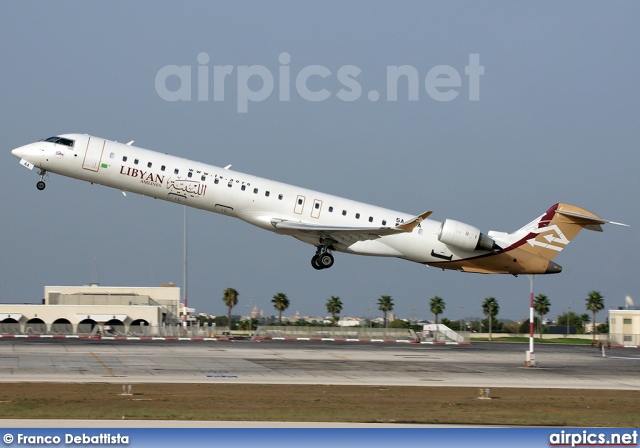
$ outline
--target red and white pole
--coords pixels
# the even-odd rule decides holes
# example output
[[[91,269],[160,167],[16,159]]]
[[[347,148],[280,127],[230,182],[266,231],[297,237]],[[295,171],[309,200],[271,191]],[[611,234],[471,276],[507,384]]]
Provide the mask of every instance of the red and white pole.
[[[530,333],[529,350],[526,355],[525,366],[530,367],[535,367],[534,342],[534,283],[535,275],[529,275],[530,283]]]

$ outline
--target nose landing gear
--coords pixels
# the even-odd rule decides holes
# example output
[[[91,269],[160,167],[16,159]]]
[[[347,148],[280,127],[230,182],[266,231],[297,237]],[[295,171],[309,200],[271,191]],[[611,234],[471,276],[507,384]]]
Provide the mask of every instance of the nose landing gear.
[[[39,173],[40,177],[40,181],[38,181],[36,185],[37,189],[41,191],[45,189],[46,185],[44,181],[44,177],[46,173],[46,170],[42,169],[40,169]]]

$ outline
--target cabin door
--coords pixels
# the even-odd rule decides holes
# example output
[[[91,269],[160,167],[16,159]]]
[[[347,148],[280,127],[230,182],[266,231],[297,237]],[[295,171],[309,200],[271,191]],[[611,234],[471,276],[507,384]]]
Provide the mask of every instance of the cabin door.
[[[82,167],[85,169],[97,172],[99,169],[102,155],[105,144],[105,140],[93,137],[89,137],[89,139]]]

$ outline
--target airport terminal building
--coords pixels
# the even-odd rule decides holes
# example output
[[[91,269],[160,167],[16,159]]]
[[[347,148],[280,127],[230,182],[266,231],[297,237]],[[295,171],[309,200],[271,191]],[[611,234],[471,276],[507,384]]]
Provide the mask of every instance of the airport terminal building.
[[[106,287],[94,284],[87,286],[45,286],[43,304],[0,304],[0,334],[97,334],[109,331],[119,334],[147,334],[151,328],[175,325],[180,322],[180,289],[174,286],[164,287]]]
[[[628,346],[640,346],[640,310],[636,309],[623,309],[622,308],[615,310],[613,309],[609,310],[609,336],[612,343]]]

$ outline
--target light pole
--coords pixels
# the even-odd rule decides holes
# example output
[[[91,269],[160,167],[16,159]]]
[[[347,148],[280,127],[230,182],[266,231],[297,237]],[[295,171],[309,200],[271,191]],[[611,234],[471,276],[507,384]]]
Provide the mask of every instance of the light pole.
[[[568,311],[566,321],[566,332],[567,338],[569,335],[569,326],[571,310],[572,301],[570,301],[570,303],[568,307]]]

